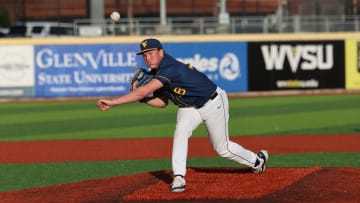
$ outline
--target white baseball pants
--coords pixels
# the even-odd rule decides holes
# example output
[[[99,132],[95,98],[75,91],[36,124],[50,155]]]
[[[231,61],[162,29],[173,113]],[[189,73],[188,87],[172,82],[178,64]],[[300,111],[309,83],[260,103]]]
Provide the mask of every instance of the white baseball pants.
[[[193,131],[203,122],[204,122],[208,131],[209,137],[213,148],[219,156],[250,167],[254,166],[256,159],[256,154],[251,151],[244,148],[240,145],[229,140],[229,131],[228,127],[229,113],[228,99],[225,91],[217,87],[218,96],[214,99],[207,102],[202,108],[198,109],[192,107],[186,108],[178,108],[176,127],[173,140],[172,157],[172,168],[174,175],[186,175],[186,166],[188,150],[188,140],[191,136]]]

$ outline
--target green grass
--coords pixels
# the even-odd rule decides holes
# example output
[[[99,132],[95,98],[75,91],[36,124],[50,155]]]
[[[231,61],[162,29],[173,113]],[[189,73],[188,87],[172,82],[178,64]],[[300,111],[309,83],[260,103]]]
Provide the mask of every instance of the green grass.
[[[169,168],[169,161],[165,160],[123,160],[125,161],[93,162],[76,162],[54,163],[28,164],[0,164],[0,192],[50,185],[94,179],[132,174],[149,171],[155,171]]]
[[[74,139],[140,138],[145,137],[171,137],[175,126],[176,107],[172,105],[164,109],[153,108],[137,103],[117,107],[105,112],[101,112],[96,109],[95,101],[86,101],[82,102],[46,102],[24,103],[0,103],[0,141],[51,140]],[[266,135],[313,134],[360,133],[360,95],[332,95],[328,96],[303,96],[281,97],[243,98],[230,100],[230,135]],[[165,158],[160,160],[134,160],[99,162],[76,162],[32,164],[0,164],[0,192],[57,184],[144,172],[170,169],[170,160]],[[316,153],[312,154],[299,154],[271,155],[269,167],[346,166],[360,167],[360,153]],[[190,158],[188,167],[209,167],[213,166],[242,167],[237,164],[221,158]],[[194,136],[206,136],[206,129],[202,126],[194,132]]]
[[[55,102],[25,103],[1,103],[0,108],[0,141],[45,140],[76,139],[95,139],[149,137],[171,137],[175,126],[176,108],[173,104],[164,109],[153,108],[137,103],[119,106],[106,112],[101,112],[96,109],[95,101],[87,101],[85,102]],[[360,133],[359,121],[360,115],[360,95],[337,95],[333,96],[307,96],[248,98],[230,99],[230,135],[269,135],[341,133]],[[194,132],[194,136],[204,136],[208,133],[203,125]]]

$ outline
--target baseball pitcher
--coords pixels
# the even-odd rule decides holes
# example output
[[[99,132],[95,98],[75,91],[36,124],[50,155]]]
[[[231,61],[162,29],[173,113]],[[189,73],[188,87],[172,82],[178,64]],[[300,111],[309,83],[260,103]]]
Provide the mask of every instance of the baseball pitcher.
[[[188,140],[191,136],[193,131],[202,123],[204,122],[208,131],[211,144],[218,155],[241,164],[251,167],[255,173],[263,173],[265,170],[265,165],[268,159],[268,152],[265,150],[255,153],[234,142],[230,141],[228,128],[229,112],[228,98],[226,92],[216,85],[202,73],[190,64],[185,64],[177,60],[165,52],[160,41],[156,39],[151,38],[143,40],[140,44],[140,50],[137,54],[142,55],[145,63],[151,70],[150,72],[140,69],[136,71],[131,81],[131,92],[112,100],[100,99],[97,103],[98,108],[102,111],[107,110],[115,106],[133,102],[140,101],[154,107],[162,108],[167,106],[169,100],[179,107],[177,114],[176,126],[173,139],[172,162],[172,167],[174,178],[170,186],[170,191],[175,192],[181,192],[185,191],[186,185],[185,177],[186,173],[186,166],[188,147]]]

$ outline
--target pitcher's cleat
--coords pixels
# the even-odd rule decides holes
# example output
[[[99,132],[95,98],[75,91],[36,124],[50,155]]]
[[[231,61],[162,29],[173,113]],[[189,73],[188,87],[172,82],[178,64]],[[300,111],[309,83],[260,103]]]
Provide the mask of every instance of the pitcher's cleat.
[[[185,191],[186,183],[185,178],[184,180],[184,176],[180,175],[175,175],[174,179],[171,185],[170,184],[170,188],[171,192],[181,192]]]
[[[265,150],[261,150],[261,151],[257,153],[257,159],[255,164],[253,168],[252,169],[253,172],[256,173],[260,174],[265,172],[265,170],[266,166],[265,166],[269,156],[267,151]]]

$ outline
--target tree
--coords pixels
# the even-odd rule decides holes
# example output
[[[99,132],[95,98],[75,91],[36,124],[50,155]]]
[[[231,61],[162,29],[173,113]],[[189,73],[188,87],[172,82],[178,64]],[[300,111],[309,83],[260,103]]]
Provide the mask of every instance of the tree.
[[[9,14],[8,9],[4,8],[0,8],[0,27],[10,27],[10,25],[11,23]]]

